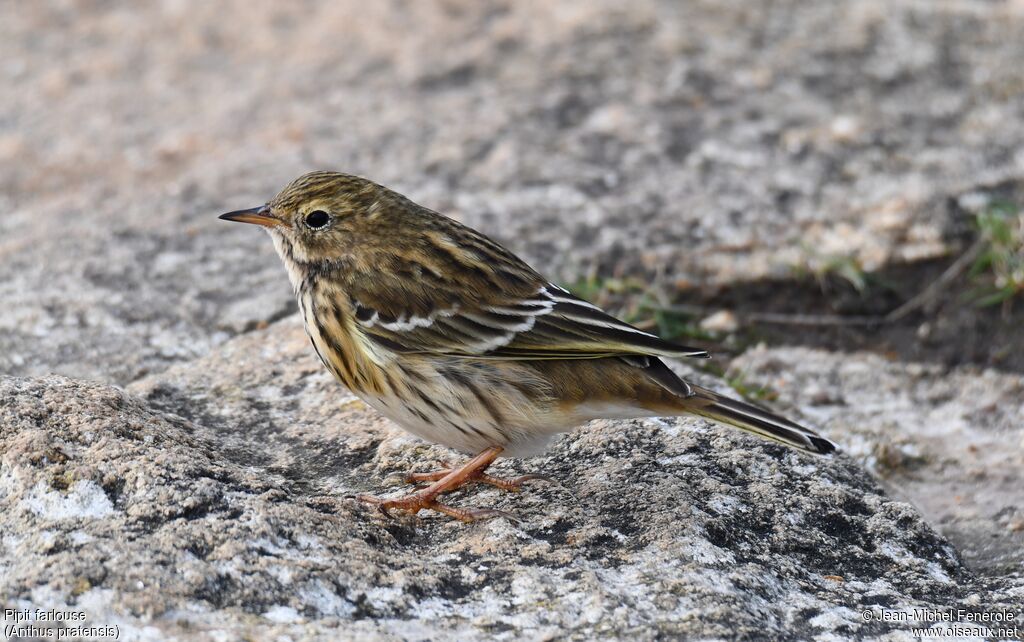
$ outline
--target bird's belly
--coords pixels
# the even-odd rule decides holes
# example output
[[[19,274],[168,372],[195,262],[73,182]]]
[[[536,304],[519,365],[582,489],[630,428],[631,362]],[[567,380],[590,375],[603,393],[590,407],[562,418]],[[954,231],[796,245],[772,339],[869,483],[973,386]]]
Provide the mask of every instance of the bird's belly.
[[[434,401],[433,405],[438,407],[412,404],[395,396],[373,396],[359,395],[370,406],[407,431],[428,442],[439,444],[466,454],[476,454],[490,447],[499,446],[505,449],[504,455],[512,457],[527,457],[541,454],[553,436],[572,428],[575,424],[562,421],[506,422],[499,424],[488,418],[442,406],[440,401]]]
[[[403,376],[386,377],[394,386],[380,394],[356,392],[366,403],[411,433],[427,441],[440,444],[468,454],[475,454],[494,445],[504,448],[506,456],[528,456],[540,454],[553,436],[582,423],[576,415],[564,415],[546,394],[541,382],[531,381],[529,372],[520,372],[479,362],[465,363],[425,360],[402,361]]]
[[[479,452],[489,447],[504,445],[505,440],[502,434],[486,426],[428,408],[410,406],[406,401],[395,396],[363,396],[365,402],[390,420],[409,432],[426,441],[443,445],[467,453]]]

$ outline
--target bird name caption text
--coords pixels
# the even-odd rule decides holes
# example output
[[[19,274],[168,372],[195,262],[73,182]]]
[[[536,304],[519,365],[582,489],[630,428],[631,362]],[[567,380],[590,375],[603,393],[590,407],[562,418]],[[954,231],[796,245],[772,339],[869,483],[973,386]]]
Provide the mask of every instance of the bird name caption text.
[[[85,611],[79,610],[45,609],[4,609],[4,638],[9,639],[42,638],[62,640],[89,639],[120,639],[120,628],[116,625],[95,625],[88,623]]]
[[[987,639],[1020,639],[1022,631],[1018,614],[1014,611],[1004,608],[985,611],[960,608],[919,608],[897,609],[878,607],[862,608],[861,617],[866,622],[904,623],[921,627],[912,629],[914,636],[922,638],[945,637],[981,637]]]

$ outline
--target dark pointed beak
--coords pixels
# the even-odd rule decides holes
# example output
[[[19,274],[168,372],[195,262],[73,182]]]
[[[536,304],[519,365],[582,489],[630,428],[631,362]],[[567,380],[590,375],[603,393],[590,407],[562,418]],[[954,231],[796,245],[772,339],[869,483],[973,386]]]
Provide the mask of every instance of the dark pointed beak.
[[[282,220],[272,215],[267,205],[260,207],[235,211],[220,215],[219,219],[231,221],[255,224],[267,227],[272,227],[284,224]]]

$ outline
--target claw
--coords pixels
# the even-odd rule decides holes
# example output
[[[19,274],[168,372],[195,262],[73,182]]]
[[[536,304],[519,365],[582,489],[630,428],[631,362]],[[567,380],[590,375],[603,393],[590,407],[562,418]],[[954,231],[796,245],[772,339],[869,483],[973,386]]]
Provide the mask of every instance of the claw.
[[[398,509],[408,511],[414,514],[427,507],[432,503],[432,499],[421,496],[420,493],[414,493],[406,497],[394,499],[381,498],[362,494],[356,496],[358,500],[375,506],[386,516],[391,517],[390,509]]]
[[[518,518],[510,513],[494,509],[459,508],[439,503],[436,498],[443,493],[451,492],[470,482],[484,483],[512,492],[519,491],[523,483],[533,481],[556,481],[547,476],[538,474],[525,475],[512,479],[504,479],[483,474],[487,468],[502,451],[502,447],[489,447],[459,468],[449,468],[433,472],[407,474],[404,479],[408,483],[432,482],[428,485],[402,498],[388,499],[365,495],[356,495],[358,500],[374,505],[387,517],[391,517],[390,509],[406,510],[415,515],[421,510],[432,510],[465,522],[471,522],[500,517],[519,523]]]

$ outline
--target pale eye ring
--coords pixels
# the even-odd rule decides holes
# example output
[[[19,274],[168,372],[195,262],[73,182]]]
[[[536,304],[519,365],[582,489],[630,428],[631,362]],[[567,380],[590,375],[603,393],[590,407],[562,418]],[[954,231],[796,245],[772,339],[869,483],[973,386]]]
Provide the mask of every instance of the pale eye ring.
[[[315,210],[308,213],[305,217],[305,224],[311,229],[316,230],[324,228],[329,222],[330,216],[325,210]]]

